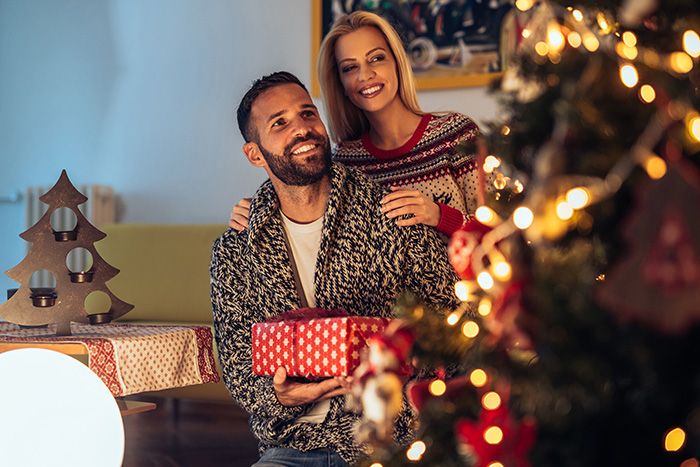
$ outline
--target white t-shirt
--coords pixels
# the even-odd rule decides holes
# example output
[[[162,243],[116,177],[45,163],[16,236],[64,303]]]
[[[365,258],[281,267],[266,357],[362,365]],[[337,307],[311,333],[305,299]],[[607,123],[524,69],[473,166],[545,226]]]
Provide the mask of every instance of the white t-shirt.
[[[323,223],[323,217],[307,224],[299,224],[292,221],[281,213],[284,227],[286,232],[308,305],[312,308],[316,306],[314,279],[317,258],[320,246]],[[307,414],[298,418],[296,422],[317,423],[322,423],[326,416],[330,407],[330,400],[324,400],[315,404]]]

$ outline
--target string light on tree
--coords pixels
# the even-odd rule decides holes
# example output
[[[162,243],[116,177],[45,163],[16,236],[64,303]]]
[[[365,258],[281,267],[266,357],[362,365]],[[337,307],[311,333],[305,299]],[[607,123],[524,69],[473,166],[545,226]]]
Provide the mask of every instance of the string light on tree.
[[[409,448],[406,453],[407,458],[412,461],[419,461],[425,452],[426,450],[426,446],[424,442],[419,440],[414,442]]]
[[[492,276],[486,271],[481,271],[477,276],[477,283],[483,290],[487,291],[493,288],[494,284],[494,280]]]
[[[642,101],[646,103],[651,103],[655,100],[656,96],[656,92],[652,86],[648,84],[643,84],[640,88],[639,94]]]
[[[576,48],[580,47],[582,44],[582,38],[581,36],[578,32],[574,31],[567,35],[567,41],[571,47]]]
[[[696,31],[692,30],[686,30],[683,35],[682,41],[683,43],[683,50],[689,55],[694,58],[700,57],[700,37]]]
[[[475,214],[476,219],[483,224],[489,226],[493,226],[500,222],[500,220],[494,210],[486,206],[481,206],[476,209]]]
[[[700,142],[700,115],[693,112],[688,115],[685,120],[687,129],[689,134],[695,141]]]
[[[437,380],[432,381],[429,386],[429,391],[433,396],[437,396],[438,397],[444,395],[446,391],[446,385],[444,381],[439,379],[435,379]]]
[[[499,444],[503,439],[503,432],[501,428],[497,426],[489,426],[484,432],[484,440],[488,443],[494,445]]]
[[[513,221],[515,225],[518,229],[524,230],[531,226],[534,220],[534,215],[532,211],[528,207],[522,206],[514,210],[513,215]]]
[[[664,447],[666,451],[673,452],[679,451],[683,446],[686,439],[686,435],[684,430],[678,427],[668,431],[664,438]]]
[[[473,338],[477,336],[480,330],[478,324],[475,322],[470,320],[470,321],[465,322],[463,326],[462,327],[462,332],[465,336],[469,338]]]
[[[482,369],[479,368],[474,370],[470,373],[469,379],[472,385],[478,388],[485,386],[487,382],[488,378],[487,373]]]
[[[631,64],[627,63],[620,66],[620,70],[619,72],[621,80],[626,87],[631,88],[637,85],[639,78],[637,70],[635,66]]]
[[[492,307],[492,303],[490,299],[487,297],[485,297],[480,300],[478,307],[478,312],[481,316],[485,317],[489,315],[491,311]]]
[[[574,211],[573,209],[566,200],[559,200],[556,205],[556,213],[558,218],[565,221],[571,219],[573,216]]]
[[[580,10],[576,9],[574,9],[571,13],[576,22],[582,22],[584,18],[583,14]]]
[[[644,159],[642,164],[649,177],[655,180],[662,178],[667,172],[667,166],[665,161],[660,157],[651,153]]]
[[[482,398],[482,406],[486,409],[490,410],[494,410],[501,406],[501,398],[498,393],[494,391],[490,391],[485,394]]]
[[[679,74],[685,74],[691,71],[693,67],[693,60],[687,53],[683,52],[674,52],[670,55],[669,60],[670,66],[673,71]]]
[[[466,280],[462,280],[455,283],[455,293],[458,298],[463,302],[468,301],[470,297],[470,289],[469,284]]]
[[[446,322],[447,320],[448,325],[453,326],[459,321],[460,315],[458,312],[453,312],[448,315]]]
[[[590,195],[589,191],[585,188],[581,187],[576,187],[567,191],[566,196],[566,202],[574,209],[581,209],[587,206],[590,201]]]
[[[491,173],[497,168],[501,165],[501,161],[496,157],[492,155],[488,155],[484,160],[483,169],[486,173]]]

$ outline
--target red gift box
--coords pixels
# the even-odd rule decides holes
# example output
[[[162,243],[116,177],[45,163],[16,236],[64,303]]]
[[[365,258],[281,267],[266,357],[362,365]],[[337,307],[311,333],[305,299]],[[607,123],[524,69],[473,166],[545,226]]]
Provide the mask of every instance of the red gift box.
[[[279,367],[285,367],[288,375],[315,378],[352,375],[354,370],[360,363],[360,352],[366,345],[367,338],[375,334],[383,332],[390,320],[385,318],[352,316],[337,316],[331,317],[288,319],[272,322],[255,323],[252,328],[252,364],[254,375],[273,375]]]

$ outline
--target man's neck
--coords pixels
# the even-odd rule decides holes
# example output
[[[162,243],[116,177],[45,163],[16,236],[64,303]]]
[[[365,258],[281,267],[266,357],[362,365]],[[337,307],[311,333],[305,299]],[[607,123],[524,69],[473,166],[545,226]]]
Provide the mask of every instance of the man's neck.
[[[301,224],[313,222],[323,216],[327,207],[331,185],[329,176],[324,176],[320,181],[311,185],[303,186],[294,186],[286,185],[275,179],[271,180],[280,201],[280,207],[283,214],[292,221]]]

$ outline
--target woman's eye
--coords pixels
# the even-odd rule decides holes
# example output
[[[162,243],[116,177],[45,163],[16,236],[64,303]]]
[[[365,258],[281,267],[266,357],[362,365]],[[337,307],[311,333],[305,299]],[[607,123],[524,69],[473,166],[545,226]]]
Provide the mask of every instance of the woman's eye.
[[[354,65],[348,65],[343,67],[342,66],[341,71],[344,73],[350,72],[351,71],[357,67]]]
[[[373,56],[370,60],[370,62],[374,62],[383,61],[385,58],[385,56],[380,54],[380,55]]]

